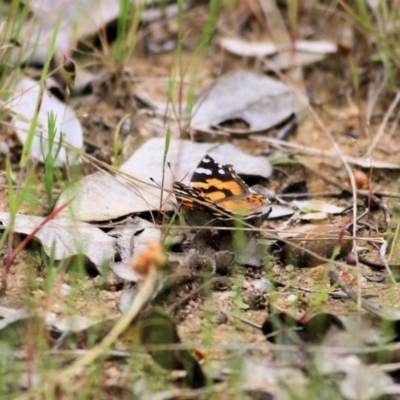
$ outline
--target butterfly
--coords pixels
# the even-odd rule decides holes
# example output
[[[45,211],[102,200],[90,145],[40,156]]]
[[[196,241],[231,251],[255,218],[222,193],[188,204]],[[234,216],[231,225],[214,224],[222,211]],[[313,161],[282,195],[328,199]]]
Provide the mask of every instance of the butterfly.
[[[218,163],[210,156],[206,154],[196,168],[191,178],[189,186],[179,182],[174,182],[173,187],[173,193],[178,202],[179,211],[183,211],[183,217],[187,224],[192,225],[205,225],[216,218],[229,219],[241,218],[249,222],[256,217],[263,216],[267,217],[271,209],[269,200],[258,194],[247,185],[237,174],[231,165],[222,165]]]

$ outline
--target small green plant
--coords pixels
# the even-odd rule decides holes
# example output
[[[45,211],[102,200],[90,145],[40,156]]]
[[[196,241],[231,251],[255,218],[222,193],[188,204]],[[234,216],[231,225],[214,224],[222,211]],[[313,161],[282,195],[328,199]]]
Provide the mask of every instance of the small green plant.
[[[46,271],[46,277],[44,281],[44,290],[47,295],[50,295],[52,289],[55,281],[57,268],[56,263],[55,257],[56,247],[56,243],[53,243],[51,250],[50,258],[49,256],[48,258],[43,249],[41,249],[41,258],[45,267]]]
[[[28,18],[30,6],[28,2],[24,3],[20,0],[14,0],[7,2],[0,0],[0,13],[3,17],[0,26],[0,99],[5,100],[9,97],[15,79],[19,76],[20,72],[23,68],[22,63],[27,64],[28,57],[25,45],[19,41],[24,27]],[[34,44],[33,41],[29,44]]]
[[[44,173],[43,180],[47,199],[47,203],[48,211],[52,210],[53,204],[53,200],[52,200],[54,184],[54,178],[55,166],[56,162],[61,150],[63,140],[61,135],[57,136],[56,121],[56,116],[52,111],[48,115],[48,137],[45,141],[41,136],[41,149],[43,157],[44,163]]]
[[[119,0],[120,10],[118,18],[117,37],[113,47],[112,57],[115,62],[121,66],[126,65],[129,61],[136,43],[137,31],[141,21],[141,17],[145,6],[145,2],[132,2],[128,0]]]
[[[52,36],[49,46],[46,61],[43,67],[39,84],[40,87],[39,94],[36,105],[36,112],[34,117],[31,122],[26,140],[24,144],[20,162],[22,167],[26,164],[30,157],[30,150],[32,146],[33,140],[37,132],[37,127],[39,115],[40,108],[42,100],[42,95],[45,85],[45,81],[48,75],[49,70],[51,61],[55,53],[56,41],[60,27],[62,18],[62,14],[60,14],[54,26],[54,30]]]
[[[382,1],[372,1],[358,0],[351,2],[341,0],[339,3],[348,15],[353,19],[360,31],[366,35],[371,35],[376,45],[376,52],[369,58],[373,62],[381,61],[384,66],[390,90],[398,88],[399,82],[399,77],[397,72],[400,65],[399,40],[398,30],[388,28],[397,24],[398,20],[398,7],[394,4],[390,7],[390,2]]]
[[[177,40],[177,46],[171,64],[171,71],[169,79],[168,96],[168,107],[172,107],[172,112],[180,126],[181,135],[188,130],[188,126],[191,116],[197,111],[193,109],[195,98],[196,86],[198,82],[196,78],[192,78],[187,91],[186,100],[186,109],[182,111],[183,95],[183,86],[190,69],[195,69],[189,74],[194,77],[199,75],[202,67],[202,61],[206,58],[208,49],[213,38],[222,2],[222,0],[212,0],[210,3],[208,17],[201,35],[200,42],[186,63],[183,58],[183,46],[189,32],[185,31],[183,25],[184,4],[183,0],[177,2],[178,7],[177,20],[178,27]],[[178,102],[178,109],[176,109],[175,103],[173,97],[177,84],[179,84],[178,91],[179,95]],[[178,64],[178,72],[180,80],[178,81],[173,69]]]

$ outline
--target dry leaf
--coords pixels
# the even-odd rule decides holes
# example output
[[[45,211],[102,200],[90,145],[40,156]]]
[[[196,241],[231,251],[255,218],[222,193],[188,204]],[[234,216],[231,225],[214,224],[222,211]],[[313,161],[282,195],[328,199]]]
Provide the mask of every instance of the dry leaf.
[[[282,82],[267,76],[244,70],[238,70],[222,76],[203,92],[198,98],[192,108],[191,129],[215,134],[220,129],[222,124],[235,121],[243,122],[247,127],[242,129],[222,128],[226,132],[248,134],[267,130],[281,123],[294,114],[293,96],[288,86]]]
[[[114,244],[114,239],[96,227],[83,222],[74,221],[66,218],[58,218],[49,221],[43,228],[39,230],[35,236],[42,244],[45,252],[49,257],[53,256],[55,260],[62,260],[80,254],[84,255],[101,271],[103,267],[108,266],[113,259],[115,251]],[[14,232],[20,233],[28,235],[38,226],[42,223],[44,217],[17,214],[15,218]],[[0,220],[4,226],[8,227],[10,223],[10,213],[0,213]]]
[[[40,93],[39,83],[33,80],[26,78],[22,78],[17,84],[13,95],[7,104],[7,108],[13,114],[13,124],[18,137],[22,143],[26,142],[31,123],[38,110],[38,118],[36,132],[30,150],[31,156],[39,161],[44,162],[43,154],[47,154],[48,150],[48,122],[49,114],[54,113],[56,120],[55,126],[56,132],[55,143],[52,150],[52,154],[55,155],[57,151],[57,145],[62,134],[62,142],[70,145],[78,149],[83,148],[83,138],[82,127],[73,110],[59,100],[53,95],[45,89]],[[54,164],[59,167],[64,166],[67,160],[71,164],[79,162],[79,156],[75,153],[61,149]]]
[[[163,173],[163,157],[165,146],[165,138],[155,138],[148,141],[133,154],[120,168],[122,172],[139,180],[131,179],[132,185],[127,184],[122,177],[115,178],[111,175],[104,172],[98,172],[84,178],[76,184],[65,190],[60,196],[55,207],[65,204],[69,199],[74,198],[74,202],[64,211],[59,216],[71,216],[82,221],[104,221],[135,213],[160,209],[160,201],[161,191],[149,178],[153,178],[156,183],[161,185]],[[196,143],[184,140],[172,139],[170,145],[167,160],[170,167],[165,170],[164,186],[166,190],[163,194],[164,203],[162,205],[164,210],[172,210],[173,206],[169,194],[174,180],[180,180],[188,184],[191,176],[199,161],[205,154],[209,154],[217,161],[222,164],[230,164],[234,161],[235,170],[241,175],[255,175],[267,178],[272,174],[272,167],[268,158],[263,156],[257,157],[248,155],[240,151],[233,145],[228,143],[217,145],[213,143]]]

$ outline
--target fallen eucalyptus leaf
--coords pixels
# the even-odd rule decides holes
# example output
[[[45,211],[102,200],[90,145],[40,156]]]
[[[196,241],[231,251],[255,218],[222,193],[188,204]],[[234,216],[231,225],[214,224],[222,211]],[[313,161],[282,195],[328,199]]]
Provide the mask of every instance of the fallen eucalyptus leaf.
[[[277,363],[272,361],[271,357],[266,356],[252,355],[246,354],[240,361],[243,366],[243,389],[250,394],[255,394],[249,398],[260,399],[291,399],[294,392],[301,398],[306,398],[306,393],[308,381],[304,373],[299,369],[292,368],[281,366]]]
[[[80,254],[85,255],[96,267],[100,271],[112,261],[115,252],[114,245],[114,239],[110,237],[99,229],[87,223],[75,221],[65,218],[57,218],[48,221],[36,234],[35,238],[39,240],[43,246],[44,250],[49,257],[52,256],[56,260],[62,260]],[[28,235],[38,226],[43,222],[44,217],[17,214],[15,218],[14,231],[20,233]],[[10,213],[0,213],[0,220],[4,226],[8,227],[10,223]]]
[[[155,242],[160,243],[162,238],[161,230],[157,226],[150,222],[139,217],[135,217],[132,222],[132,226],[135,232],[131,237],[130,245],[131,249],[131,253],[132,257],[147,249],[150,243]]]
[[[268,217],[268,219],[273,219],[280,218],[292,215],[296,212],[295,211],[292,207],[284,205],[282,205],[276,204],[278,205],[273,205],[272,208],[271,212]]]
[[[62,333],[67,332],[75,332],[75,333],[83,331],[94,325],[100,321],[94,321],[90,319],[83,316],[78,315],[74,315],[65,317],[61,317],[53,313],[46,314],[46,323],[54,329]]]
[[[38,82],[27,78],[24,78],[19,81],[11,98],[7,103],[7,107],[13,116],[13,124],[19,139],[23,144],[27,141],[29,130],[32,122],[37,112],[38,116],[36,130],[30,150],[31,157],[44,163],[44,156],[48,151],[48,122],[49,114],[53,113],[56,119],[55,124],[56,136],[52,151],[54,157],[57,151],[57,145],[60,140],[60,135],[62,135],[62,143],[66,143],[80,150],[83,146],[83,139],[82,128],[73,110],[68,106],[63,103],[45,89],[41,92]],[[75,153],[68,151],[62,147],[54,164],[59,167],[64,166],[68,159],[69,164],[79,163],[79,156]]]
[[[327,54],[310,52],[301,52],[299,51],[291,52],[286,51],[275,55],[265,63],[266,69],[267,71],[272,70],[286,70],[292,68],[304,66],[314,64],[321,61],[326,58]]]
[[[155,138],[149,140],[136,151],[120,168],[122,172],[132,177],[129,181],[134,183],[127,184],[122,175],[116,178],[104,172],[98,172],[84,178],[76,184],[68,188],[60,195],[55,207],[65,204],[70,198],[75,198],[69,208],[61,212],[59,216],[70,216],[81,221],[104,221],[135,213],[160,209],[160,202],[161,190],[150,179],[161,185],[163,173],[163,159],[165,144],[165,138]],[[172,191],[172,185],[175,180],[181,180],[188,185],[191,176],[199,161],[205,154],[209,154],[218,162],[222,164],[230,164],[234,159],[234,167],[237,173],[243,175],[255,175],[267,178],[272,174],[272,167],[268,158],[263,156],[257,157],[248,155],[240,151],[233,144],[197,143],[172,138],[167,157],[170,167],[165,171],[163,201],[163,210],[172,210],[173,206],[168,191]]]
[[[82,221],[99,221],[110,220],[139,211],[132,205],[137,201],[141,206],[140,211],[147,211],[148,209],[137,191],[132,187],[118,180],[111,175],[102,171],[87,176],[61,193],[56,203],[55,208],[69,201],[73,198],[74,200],[67,209],[63,210],[58,217],[70,217]]]
[[[275,44],[271,42],[263,41],[265,42],[252,42],[246,41],[240,38],[230,37],[224,37],[220,39],[219,43],[224,49],[233,54],[244,57],[263,57],[271,55],[276,53],[277,49]]]
[[[361,399],[365,400],[381,398],[386,395],[400,395],[400,385],[396,384],[390,376],[380,370],[379,366],[375,365],[363,365],[365,364],[355,365],[352,363],[346,363],[346,374],[343,380],[339,384],[341,393],[346,399],[353,400]]]
[[[304,213],[317,212],[322,212],[328,214],[338,214],[343,213],[344,207],[340,207],[324,201],[318,200],[295,200],[290,203]]]
[[[276,45],[271,41],[247,41],[240,38],[232,37],[225,37],[219,40],[219,44],[226,50],[235,55],[246,57],[264,57],[273,55],[278,52]],[[293,43],[293,49],[296,51],[297,55],[302,53],[315,54],[320,56],[324,56],[328,54],[337,52],[337,45],[329,41],[316,41],[300,40]],[[280,47],[280,51],[288,50]]]
[[[15,321],[27,319],[30,317],[30,312],[26,309],[13,309],[5,307],[0,307],[0,330],[4,329],[6,327]]]
[[[133,268],[129,265],[123,262],[114,262],[116,263],[112,263],[110,267],[114,274],[123,279],[127,281],[138,283],[137,282],[143,281],[143,276],[142,276],[133,270]]]
[[[222,76],[209,87],[201,93],[192,108],[193,114],[190,122],[193,129],[204,132],[215,133],[220,129],[222,124],[235,121],[241,121],[247,125],[247,129],[231,129],[224,126],[223,131],[244,134],[248,134],[267,130],[283,122],[295,113],[293,96],[288,86],[282,82],[267,76],[244,70],[238,70]]]
[[[299,219],[305,221],[310,221],[323,220],[328,218],[328,215],[324,212],[313,212],[315,213],[310,213],[304,214],[299,216]]]

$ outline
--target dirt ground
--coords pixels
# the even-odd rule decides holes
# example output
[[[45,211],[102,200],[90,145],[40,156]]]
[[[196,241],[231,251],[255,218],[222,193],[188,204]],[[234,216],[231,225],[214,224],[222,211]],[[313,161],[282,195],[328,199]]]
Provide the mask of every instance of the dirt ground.
[[[158,33],[164,41],[179,28],[171,21],[165,31],[158,32],[159,24],[148,26],[151,35],[139,38],[130,63],[121,70],[109,67],[104,81],[94,82],[91,93],[73,98],[72,103],[84,128],[85,152],[108,164],[121,163],[149,138],[164,135],[166,129],[137,100],[145,95],[153,101],[167,103],[169,76],[174,73],[182,80],[173,96],[175,102],[184,104],[190,89],[189,82],[196,81],[195,90],[197,95],[221,74],[241,68],[262,72],[260,64],[253,59],[234,56],[223,50],[214,39],[206,56],[194,53],[207,17],[207,4],[199,4],[185,14],[183,30],[191,28],[178,60],[173,52],[154,54],[146,44],[146,40],[156,41]],[[306,180],[309,192],[334,192],[341,189],[324,179],[330,177],[349,188],[348,176],[338,154],[330,158],[323,154],[306,155],[299,146],[303,145],[335,154],[331,140],[315,119],[315,114],[332,136],[343,156],[363,157],[378,131],[392,95],[388,92],[381,96],[372,110],[369,127],[363,122],[370,106],[368,94],[374,87],[375,76],[382,72],[382,65],[365,64],[365,46],[360,33],[356,31],[351,56],[340,53],[329,56],[321,62],[303,68],[304,87],[309,98],[311,111],[286,138],[287,142],[297,147],[284,147],[272,144],[263,138],[276,138],[280,128],[250,137],[208,137],[213,141],[229,141],[251,154],[277,155],[280,151],[287,151],[300,162],[276,164],[269,182],[261,182],[278,193],[290,184]],[[248,269],[237,265],[231,275],[231,286],[222,290],[200,292],[176,310],[173,315],[181,341],[189,346],[203,348],[206,360],[223,360],[236,343],[255,348],[261,354],[269,354],[270,347],[261,330],[233,317],[237,315],[261,326],[268,315],[271,299],[278,310],[288,312],[296,318],[321,312],[329,312],[338,316],[353,315],[359,310],[357,304],[347,299],[337,299],[327,296],[316,302],[317,294],[333,286],[326,275],[327,264],[309,268],[294,269],[280,261],[277,253],[273,253],[265,269]],[[6,293],[0,297],[0,306],[15,308],[25,307],[27,299],[44,313],[53,312],[58,315],[67,315],[70,311],[97,321],[118,313],[117,301],[125,284],[110,275],[103,279],[90,273],[77,279],[66,267],[57,272],[53,288],[47,293],[42,286],[45,270],[37,245],[31,245],[18,256],[11,270]],[[357,290],[374,302],[400,307],[400,296],[384,270],[377,271],[384,276],[381,282],[369,281],[378,272],[364,265],[359,275],[337,269],[342,277]],[[340,42],[340,33],[344,23],[340,12],[320,19],[321,10],[299,19],[299,33],[312,29],[312,37]],[[399,173],[395,170],[355,167],[365,172],[372,191],[398,193]],[[373,160],[400,163],[399,142],[400,129],[396,129],[379,142],[372,154]],[[357,232],[361,236],[382,239],[384,222],[382,210],[374,210],[363,220],[369,224]],[[244,299],[254,281],[262,278],[280,282],[282,286],[263,293],[260,303],[246,304]],[[217,27],[216,38],[228,33],[242,34],[235,19],[240,11],[230,8],[222,10]],[[204,281],[194,279],[176,287],[162,305],[164,310],[197,289]],[[2,137],[9,146],[16,180],[20,179],[17,162],[21,149],[10,128],[2,127]],[[263,38],[263,27],[259,26],[256,16],[249,14],[245,32],[254,38]],[[365,239],[357,244],[365,248],[362,254],[370,260],[380,263],[378,248]],[[396,198],[383,197],[382,201],[394,215],[387,231],[396,231]],[[345,207],[352,207],[352,199],[350,195],[326,199],[331,203]],[[4,181],[0,195],[0,210],[8,210],[8,193]],[[324,223],[340,225],[352,215],[350,210],[345,216],[330,216]],[[350,69],[352,61],[360,68],[359,86],[355,88]],[[117,160],[114,156],[114,135],[118,128],[121,147]],[[174,137],[188,137],[178,121],[174,126]],[[82,165],[81,177],[95,171],[92,165]],[[270,221],[274,228],[281,226],[286,219]],[[389,120],[389,127],[398,120],[396,116]],[[22,238],[14,236],[14,247]],[[123,130],[117,127],[124,118]],[[42,167],[38,165],[37,170],[42,174]],[[30,212],[27,206],[22,212]],[[3,248],[2,257],[7,254]]]

